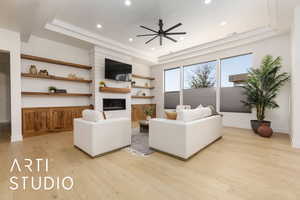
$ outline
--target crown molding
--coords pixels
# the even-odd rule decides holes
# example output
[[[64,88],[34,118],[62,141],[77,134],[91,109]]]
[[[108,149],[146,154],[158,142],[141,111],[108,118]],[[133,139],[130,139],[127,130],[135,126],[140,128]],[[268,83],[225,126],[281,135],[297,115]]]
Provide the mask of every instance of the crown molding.
[[[181,60],[187,59],[212,53],[219,51],[228,49],[248,44],[263,40],[272,37],[283,34],[288,32],[288,30],[283,30],[281,31],[272,29],[269,25],[268,27],[264,27],[249,31],[237,34],[221,39],[203,44],[172,53],[167,55],[161,56],[158,59],[159,64],[164,64],[176,61]]]
[[[130,56],[134,58],[138,58],[144,60],[145,60],[153,64],[157,64],[157,58],[152,56],[149,54],[123,44],[118,42],[102,36],[98,34],[93,33],[89,31],[73,25],[60,20],[55,19],[51,22],[45,25],[45,29],[65,35],[71,37],[90,43],[101,48],[104,48]]]

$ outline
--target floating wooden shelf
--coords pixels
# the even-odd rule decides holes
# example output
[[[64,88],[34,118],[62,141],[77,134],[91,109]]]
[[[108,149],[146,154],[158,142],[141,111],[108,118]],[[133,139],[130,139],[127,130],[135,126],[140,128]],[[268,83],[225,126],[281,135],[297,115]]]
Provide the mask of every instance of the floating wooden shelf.
[[[24,59],[36,61],[49,63],[54,64],[62,65],[71,67],[83,69],[87,70],[91,70],[93,68],[90,66],[78,64],[62,61],[57,60],[53,59],[46,58],[34,56],[31,55],[21,54],[21,58]]]
[[[147,89],[154,89],[154,87],[144,86],[139,86],[135,85],[133,86],[132,87],[132,88],[136,88]]]
[[[132,96],[132,98],[146,99],[151,99],[155,97],[153,96]]]
[[[135,78],[144,79],[151,80],[155,80],[155,78],[154,77],[150,77],[138,75],[136,74],[132,74],[132,77]]]
[[[113,93],[130,93],[131,91],[131,89],[129,88],[121,88],[105,87],[100,87],[99,90],[100,92]]]
[[[84,93],[56,93],[40,92],[22,92],[22,95],[28,95],[43,96],[71,96],[69,97],[76,96],[85,96],[89,97],[93,95],[92,94]]]
[[[79,82],[86,83],[90,83],[93,81],[91,80],[74,79],[70,78],[55,76],[49,76],[35,75],[27,73],[22,73],[21,76],[24,77],[33,78],[46,79],[59,80],[66,81]]]

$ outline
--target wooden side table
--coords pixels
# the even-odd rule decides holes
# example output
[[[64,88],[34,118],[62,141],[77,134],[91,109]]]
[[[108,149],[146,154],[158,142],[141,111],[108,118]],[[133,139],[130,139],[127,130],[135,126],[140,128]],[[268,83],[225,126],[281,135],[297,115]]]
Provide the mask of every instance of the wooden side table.
[[[140,128],[140,132],[143,133],[148,133],[149,131],[149,121],[145,120],[140,120],[142,121],[139,121]]]

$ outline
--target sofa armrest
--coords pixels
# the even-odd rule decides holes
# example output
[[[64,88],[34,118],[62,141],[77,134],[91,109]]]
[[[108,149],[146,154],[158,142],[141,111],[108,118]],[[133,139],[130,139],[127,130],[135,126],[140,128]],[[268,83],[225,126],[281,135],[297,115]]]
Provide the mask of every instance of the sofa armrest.
[[[173,154],[180,157],[184,157],[185,152],[186,140],[185,134],[186,126],[184,122],[174,120],[160,119],[152,119],[151,121],[150,119],[149,130],[149,146],[155,149],[157,149],[164,152]]]

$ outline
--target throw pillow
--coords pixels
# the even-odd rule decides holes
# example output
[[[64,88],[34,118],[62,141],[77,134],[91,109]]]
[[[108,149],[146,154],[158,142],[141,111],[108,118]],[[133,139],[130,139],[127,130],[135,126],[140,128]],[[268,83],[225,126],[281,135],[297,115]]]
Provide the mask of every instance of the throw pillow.
[[[83,111],[82,114],[82,118],[87,121],[96,122],[104,119],[102,113],[100,111],[90,110],[87,109]]]
[[[212,112],[210,108],[206,107],[202,107],[204,108],[198,108],[190,110],[183,110],[177,113],[177,120],[182,120],[180,121],[188,122],[205,118],[211,116]]]
[[[175,112],[171,112],[165,111],[165,112],[167,119],[172,120],[176,120],[177,116],[177,113]]]

